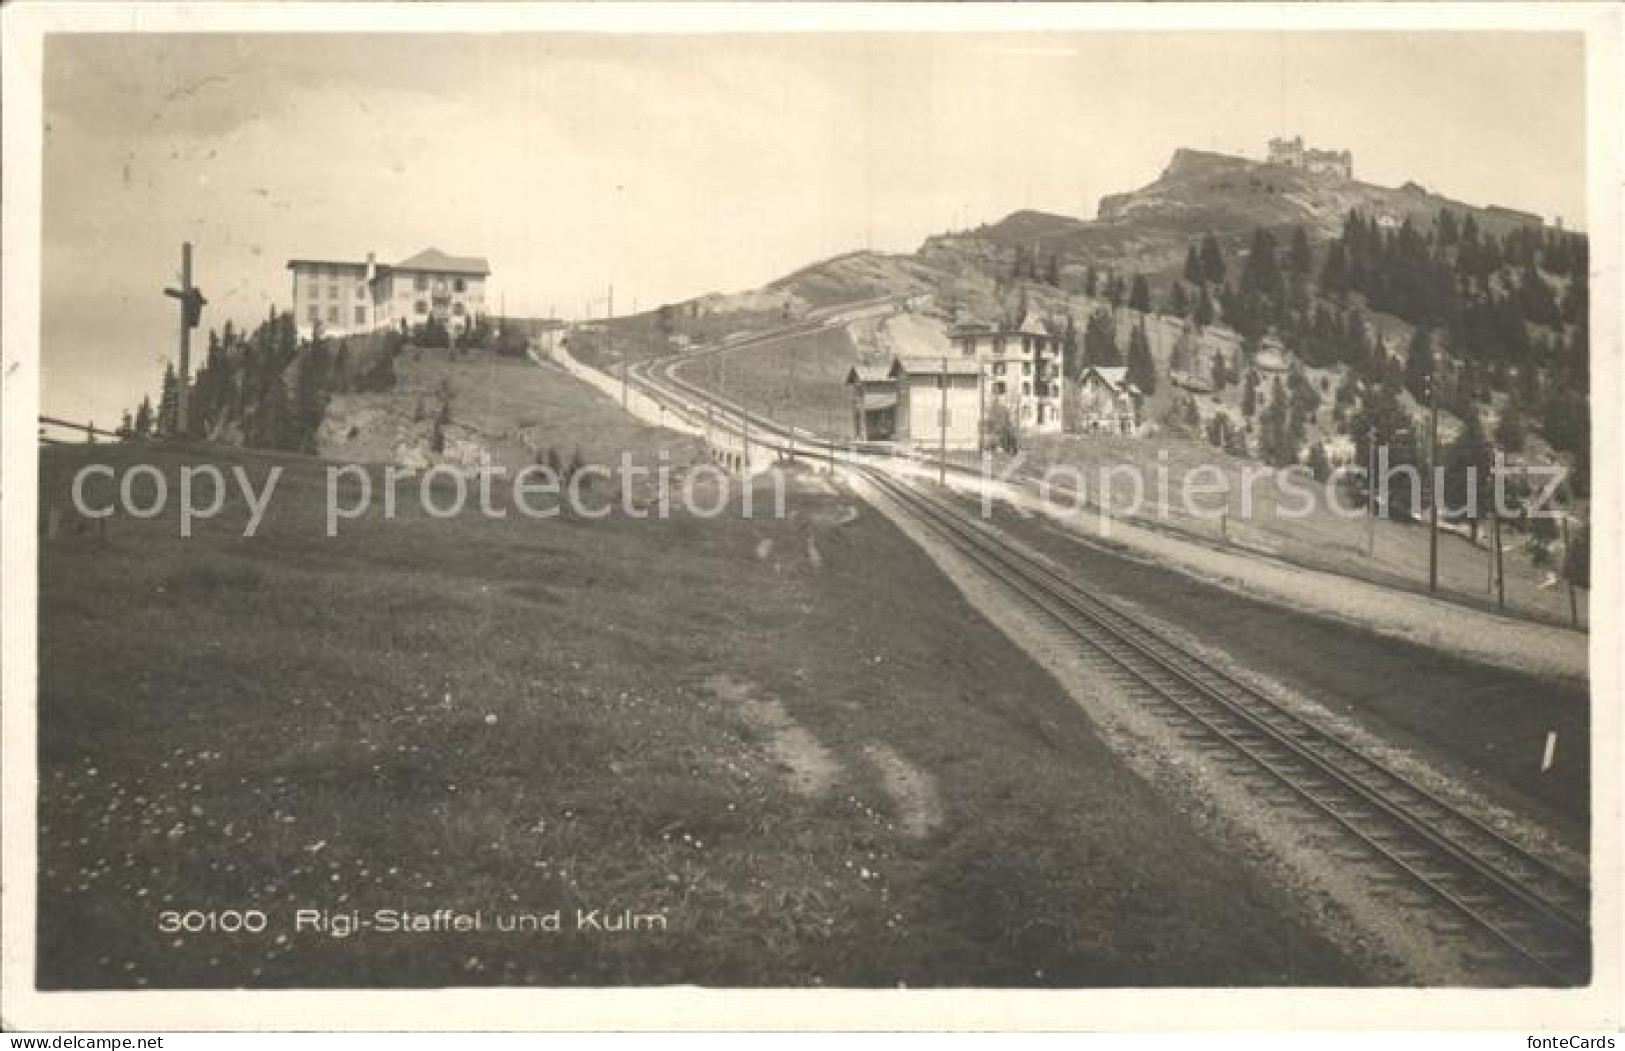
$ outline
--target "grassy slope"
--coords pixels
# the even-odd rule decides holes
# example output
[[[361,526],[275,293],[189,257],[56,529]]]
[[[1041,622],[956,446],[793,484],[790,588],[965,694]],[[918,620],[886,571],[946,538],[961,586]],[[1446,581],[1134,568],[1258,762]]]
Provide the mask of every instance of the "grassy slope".
[[[415,428],[419,450],[427,453],[427,438],[444,392],[451,392],[451,435],[469,438],[489,448],[493,461],[513,471],[535,461],[535,450],[556,449],[566,460],[578,448],[590,462],[614,464],[623,449],[633,453],[635,463],[651,463],[654,446],[647,432],[608,398],[586,395],[583,386],[556,367],[539,367],[529,360],[476,351],[454,359],[444,350],[408,350],[396,361],[397,386],[386,394],[339,395],[329,406],[322,453],[331,458],[375,462],[388,462],[399,431]],[[698,453],[697,443],[671,434],[662,443],[677,464],[691,462]],[[362,417],[379,410],[388,418],[369,423]],[[361,421],[357,435],[349,437],[350,422]]]
[[[429,519],[403,498],[398,521],[361,520],[322,540],[320,467],[279,458],[288,470],[260,537],[240,539],[240,507],[181,542],[170,519],[114,521],[105,544],[73,532],[42,546],[40,984],[49,987],[542,983],[935,984],[1337,983],[1354,978],[1348,965],[1110,755],[1052,681],[976,617],[912,546],[875,516],[831,527],[846,498],[809,492],[793,497],[788,521]],[[667,934],[325,936],[289,933],[292,908],[545,910],[580,906],[667,911]],[[823,744],[834,780],[822,794],[798,793],[772,727],[714,684],[719,673]],[[943,820],[926,838],[911,838],[869,755],[884,743],[936,782]],[[154,935],[159,908],[264,908],[273,926],[265,938]],[[112,462],[149,459],[172,472],[196,453],[100,447]],[[82,450],[49,450],[43,462],[47,495],[59,491]],[[208,460],[242,463],[258,478],[267,460],[221,451]],[[644,430],[633,439],[646,449],[667,437]]]
[[[844,380],[860,355],[844,328],[836,328],[795,335],[730,353],[704,356],[680,367],[681,375],[696,385],[713,390],[779,422],[840,439],[852,438],[851,393]]]

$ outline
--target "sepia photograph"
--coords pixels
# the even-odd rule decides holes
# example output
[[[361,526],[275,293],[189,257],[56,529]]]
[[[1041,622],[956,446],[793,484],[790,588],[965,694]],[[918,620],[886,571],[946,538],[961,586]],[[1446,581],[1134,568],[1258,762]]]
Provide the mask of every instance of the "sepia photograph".
[[[1177,991],[1483,994],[1526,1027],[1578,1016],[1618,1027],[1618,787],[1618,502],[1618,127],[1619,8],[1484,11],[1417,28],[1279,12],[1223,26],[1224,4],[1123,15],[989,5],[866,12],[662,5],[625,9],[375,7],[189,24],[181,7],[75,23],[30,12],[31,61],[7,61],[5,987],[36,1011],[106,993],[163,1028],[174,992],[290,992],[454,990],[883,992],[1166,993],[1139,1025],[1179,1027]],[[1248,1028],[1287,1021],[1260,999]]]

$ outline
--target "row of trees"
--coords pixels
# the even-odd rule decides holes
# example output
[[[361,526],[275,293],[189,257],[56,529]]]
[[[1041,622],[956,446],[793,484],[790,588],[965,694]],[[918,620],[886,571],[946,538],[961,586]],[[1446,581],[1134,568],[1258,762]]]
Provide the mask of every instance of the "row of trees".
[[[397,333],[385,334],[370,355],[353,354],[347,340],[333,341],[320,337],[301,343],[292,314],[273,310],[250,334],[239,333],[229,321],[218,331],[210,330],[203,363],[192,382],[189,397],[189,420],[184,434],[178,426],[179,379],[172,365],[166,365],[156,410],[148,397],[133,411],[127,411],[118,433],[129,439],[164,438],[209,439],[235,429],[246,447],[313,452],[316,433],[333,393],[391,389],[395,381],[393,363],[403,340]]]

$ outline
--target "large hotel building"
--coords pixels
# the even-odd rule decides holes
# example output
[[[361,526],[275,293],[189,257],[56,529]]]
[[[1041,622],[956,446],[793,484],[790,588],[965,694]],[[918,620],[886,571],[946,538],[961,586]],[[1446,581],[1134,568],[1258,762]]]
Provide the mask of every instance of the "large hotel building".
[[[485,258],[452,256],[431,247],[397,264],[378,264],[370,252],[365,262],[293,259],[286,264],[292,274],[294,314],[301,336],[309,339],[318,326],[325,335],[340,336],[385,328],[414,327],[436,318],[452,332],[464,332],[486,313],[485,286],[491,271]]]

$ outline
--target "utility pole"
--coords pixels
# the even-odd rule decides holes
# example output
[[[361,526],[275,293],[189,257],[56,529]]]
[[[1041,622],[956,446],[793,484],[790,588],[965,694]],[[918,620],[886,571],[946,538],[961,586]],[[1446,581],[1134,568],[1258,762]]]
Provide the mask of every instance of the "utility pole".
[[[1505,600],[1504,559],[1501,538],[1501,520],[1499,515],[1494,515],[1492,519],[1492,523],[1494,551],[1494,568],[1497,592],[1498,609],[1505,610]]]
[[[946,472],[948,400],[948,359],[945,354],[942,359],[940,411],[939,416],[939,485],[946,487]]]
[[[1561,534],[1564,547],[1564,560],[1563,573],[1566,582],[1571,618],[1571,626],[1579,628],[1579,615],[1576,589],[1572,575],[1572,550],[1570,544],[1570,530],[1568,513],[1566,507],[1560,514]]]
[[[1368,435],[1368,464],[1367,487],[1368,512],[1367,519],[1367,535],[1368,559],[1374,559],[1374,548],[1376,528],[1377,507],[1376,434],[1373,426]]]
[[[202,308],[207,301],[192,283],[192,243],[184,242],[182,246],[182,277],[180,289],[166,288],[165,295],[180,301],[181,313],[179,337],[179,352],[176,419],[176,432],[183,437],[188,433],[189,409],[190,331],[199,324]]]
[[[978,390],[978,416],[977,420],[978,466],[987,449],[985,432],[986,428],[986,409],[985,378],[979,356],[973,351],[973,359],[976,363]],[[973,349],[975,344],[973,339],[972,344]]]
[[[1437,392],[1438,384],[1438,358],[1436,352],[1430,350],[1430,356],[1433,367],[1430,371],[1427,387],[1430,417],[1429,430],[1429,556],[1429,592],[1437,592],[1438,578],[1438,528],[1439,480],[1437,468],[1438,462],[1438,428],[1439,418]]]
[[[606,356],[611,355],[613,346],[614,292],[613,283],[608,285],[607,304],[607,312],[605,320],[605,338]],[[621,395],[623,411],[627,409],[629,397],[628,386],[628,362],[623,360],[620,364],[621,378]]]

